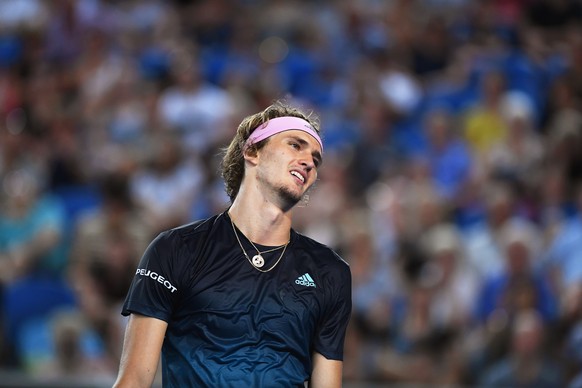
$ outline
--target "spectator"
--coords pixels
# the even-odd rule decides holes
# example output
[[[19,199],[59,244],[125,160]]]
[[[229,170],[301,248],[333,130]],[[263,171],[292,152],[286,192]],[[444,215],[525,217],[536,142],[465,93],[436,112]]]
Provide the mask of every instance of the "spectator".
[[[143,207],[148,227],[155,231],[185,223],[188,219],[191,210],[199,193],[200,185],[204,178],[202,168],[196,156],[188,157],[178,136],[173,133],[164,133],[153,139],[150,144],[148,159],[144,165],[130,177],[131,195],[135,200],[138,206]]]
[[[500,273],[505,266],[504,255],[501,250],[501,243],[504,227],[510,228],[511,224],[528,231],[535,236],[538,232],[536,226],[530,221],[518,213],[516,201],[516,194],[509,184],[492,181],[485,181],[490,183],[484,191],[485,220],[465,229],[463,241],[467,251],[467,257],[470,265],[474,267],[481,278],[485,279]],[[540,240],[536,237],[532,237],[534,246]]]
[[[542,143],[535,126],[536,119],[534,115],[533,104],[525,94],[513,91],[505,94],[503,101],[502,116],[507,129],[507,137],[493,146],[487,154],[485,162],[487,175],[505,177],[520,182],[527,188],[532,189],[538,186],[541,179],[539,172],[545,155]]]
[[[125,322],[118,318],[118,312],[133,277],[135,268],[152,235],[132,199],[129,187],[128,177],[118,173],[110,173],[101,179],[100,189],[102,201],[102,206],[83,216],[78,223],[72,245],[70,269],[70,280],[78,295],[81,310],[90,328],[98,334],[108,354],[111,365],[115,365],[121,353]]]
[[[496,310],[500,310],[511,318],[521,311],[528,309],[536,310],[545,323],[552,322],[557,318],[558,310],[558,303],[552,290],[549,286],[548,279],[535,270],[534,263],[538,254],[536,247],[536,236],[530,229],[523,225],[513,224],[508,224],[500,231],[502,253],[504,260],[504,268],[502,272],[486,279],[479,295],[476,307],[476,317],[482,322],[488,321]]]
[[[559,367],[545,357],[544,350],[544,338],[545,330],[542,318],[534,310],[525,310],[518,313],[512,327],[511,346],[508,356],[495,365],[484,374],[479,386],[486,387],[510,386],[515,387],[552,387],[561,386],[564,381]]]
[[[3,198],[3,205],[0,211],[0,246],[2,270],[0,272],[4,285],[31,275],[37,275],[60,276],[66,265],[66,259],[62,254],[59,244],[63,236],[63,229],[64,215],[62,205],[54,198],[45,194],[40,186],[41,178],[29,170],[24,168],[5,172],[2,179],[4,189]]]
[[[48,320],[59,307],[75,305],[74,297],[63,276],[67,263],[66,254],[62,244],[64,236],[64,213],[61,203],[53,197],[44,193],[40,186],[40,178],[25,168],[6,172],[2,177],[3,189],[0,213],[0,297],[0,315],[3,319],[3,343],[15,353],[11,355],[17,365],[25,366],[26,344],[24,334],[26,325],[37,320]]]
[[[548,268],[557,272],[556,289],[561,292],[567,294],[568,288],[577,286],[582,280],[582,257],[580,256],[582,251],[582,184],[578,184],[575,191],[573,200],[575,209],[569,217],[564,217],[559,224],[555,227],[554,232],[549,240],[548,248],[545,254],[546,264]]]
[[[427,154],[432,176],[438,191],[443,198],[453,200],[457,198],[469,178],[472,171],[472,162],[470,153],[467,144],[457,135],[454,120],[450,113],[443,110],[433,110],[427,114],[425,121],[425,130],[428,142],[428,147]]]
[[[423,236],[423,245],[428,255],[427,270],[434,272],[435,284],[432,290],[433,303],[431,308],[434,312],[434,320],[439,326],[459,333],[464,327],[468,327],[471,319],[472,309],[477,299],[477,293],[480,287],[480,281],[473,269],[469,265],[466,259],[461,240],[461,235],[456,226],[449,224],[439,224],[428,230]]]
[[[161,120],[162,124],[178,134],[189,149],[196,152],[203,153],[208,149],[216,147],[224,141],[225,132],[232,123],[233,103],[229,95],[222,89],[205,81],[199,64],[196,60],[195,53],[188,47],[179,47],[181,55],[176,55],[172,64],[171,71],[173,83],[163,91],[158,102],[158,114]],[[222,109],[216,109],[219,105]]]
[[[70,311],[65,310],[56,312],[52,318],[48,321],[46,326],[34,326],[35,334],[29,333],[29,337],[36,339],[36,344],[30,346],[30,355],[34,364],[31,368],[33,375],[45,381],[58,383],[79,384],[111,385],[113,382],[114,370],[103,349],[80,312],[74,310]]]
[[[506,81],[504,75],[498,71],[491,71],[484,74],[480,84],[481,97],[475,105],[467,112],[466,119],[464,126],[464,136],[476,154],[478,160],[482,160],[483,156],[494,146],[505,139],[507,135],[507,127],[502,117],[503,97],[506,90]]]

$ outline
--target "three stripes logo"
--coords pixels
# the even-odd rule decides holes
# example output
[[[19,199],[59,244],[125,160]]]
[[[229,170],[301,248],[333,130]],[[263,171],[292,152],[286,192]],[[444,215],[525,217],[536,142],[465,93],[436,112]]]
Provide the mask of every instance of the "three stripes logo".
[[[301,276],[297,279],[295,281],[296,284],[309,287],[316,287],[316,286],[313,279],[312,278],[308,273],[305,273],[305,274]]]

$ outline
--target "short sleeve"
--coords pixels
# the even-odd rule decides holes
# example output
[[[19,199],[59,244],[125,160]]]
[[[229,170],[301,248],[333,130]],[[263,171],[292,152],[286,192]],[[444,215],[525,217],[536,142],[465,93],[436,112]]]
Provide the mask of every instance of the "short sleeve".
[[[346,331],[350,319],[352,306],[352,297],[351,292],[352,288],[350,267],[342,259],[338,264],[339,270],[334,277],[328,284],[331,286],[327,296],[327,305],[325,309],[325,314],[319,324],[314,341],[314,350],[328,359],[339,360],[343,360],[343,350]]]
[[[168,322],[171,317],[179,295],[179,279],[180,269],[175,261],[175,235],[170,232],[163,232],[152,241],[141,258],[122,309],[122,315],[127,315],[135,313],[160,319]]]

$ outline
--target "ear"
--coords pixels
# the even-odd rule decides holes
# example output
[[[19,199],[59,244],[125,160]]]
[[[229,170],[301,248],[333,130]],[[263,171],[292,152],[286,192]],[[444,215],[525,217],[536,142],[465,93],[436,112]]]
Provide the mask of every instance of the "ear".
[[[245,160],[246,163],[251,163],[249,164],[256,165],[258,162],[259,156],[259,152],[256,148],[252,147],[250,147],[250,148],[244,151],[243,152],[243,156]]]

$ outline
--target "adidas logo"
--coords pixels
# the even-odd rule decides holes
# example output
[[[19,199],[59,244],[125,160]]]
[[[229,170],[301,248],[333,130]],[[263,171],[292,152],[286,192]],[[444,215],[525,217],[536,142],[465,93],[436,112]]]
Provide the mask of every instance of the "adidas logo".
[[[308,273],[305,273],[305,274],[301,276],[297,279],[295,281],[296,284],[309,287],[316,287],[316,286],[313,279],[312,278]]]

